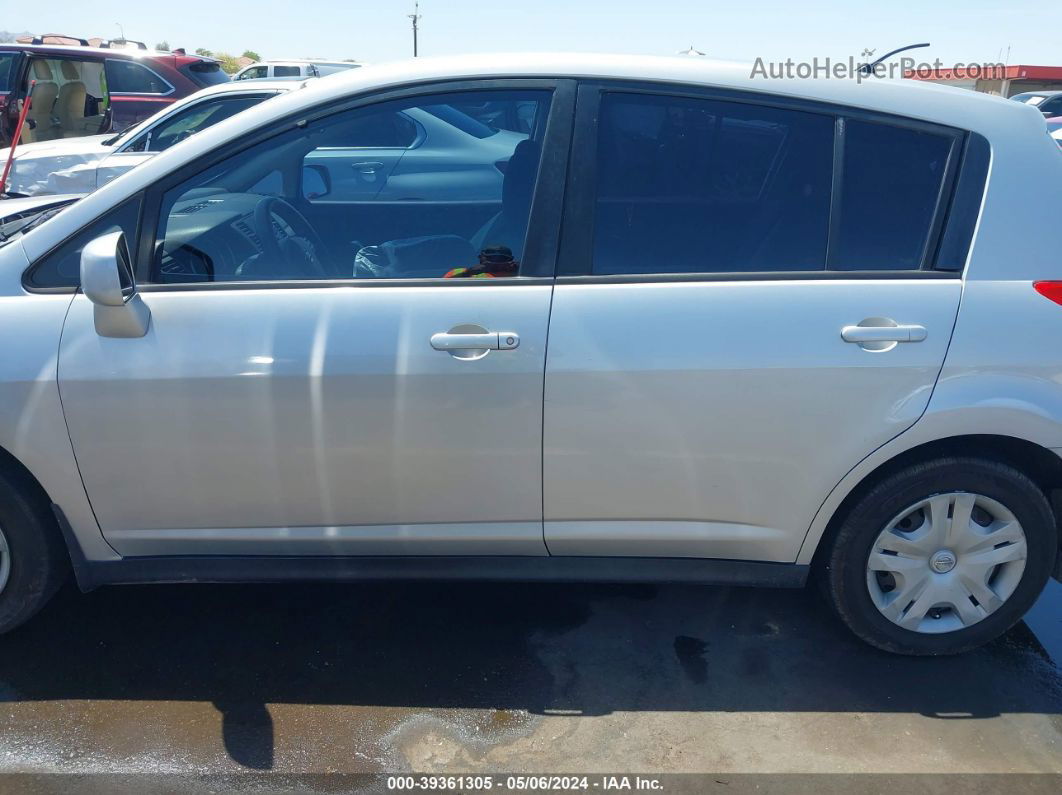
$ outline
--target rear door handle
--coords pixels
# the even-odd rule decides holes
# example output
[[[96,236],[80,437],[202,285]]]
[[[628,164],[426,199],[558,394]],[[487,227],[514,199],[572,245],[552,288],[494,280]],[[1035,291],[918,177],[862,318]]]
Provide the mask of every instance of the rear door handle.
[[[925,340],[928,332],[924,326],[912,324],[910,325],[878,326],[866,326],[854,325],[844,326],[841,331],[841,336],[844,341],[850,343],[889,342],[919,342]]]
[[[430,339],[431,346],[436,350],[443,351],[476,350],[512,350],[519,346],[520,338],[515,332],[463,333],[441,332],[432,335]]]

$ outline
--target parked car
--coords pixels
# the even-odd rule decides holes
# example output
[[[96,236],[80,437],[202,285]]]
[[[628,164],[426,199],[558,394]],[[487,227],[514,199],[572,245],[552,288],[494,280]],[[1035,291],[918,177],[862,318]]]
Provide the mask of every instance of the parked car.
[[[1046,119],[1048,133],[1053,140],[1057,142],[1060,147],[1062,147],[1062,116],[1057,117]]]
[[[186,54],[122,48],[54,45],[0,44],[0,145],[9,146],[25,96],[32,80],[36,81],[32,103],[22,135],[23,143],[122,131],[154,114],[162,107],[209,85],[228,81],[216,60]]]
[[[531,580],[646,580],[800,586],[813,577],[842,621],[863,640],[892,652],[943,655],[997,638],[1031,607],[1050,575],[1060,576],[1056,510],[1062,471],[1062,291],[1051,221],[1061,210],[1062,162],[1035,109],[980,94],[915,83],[750,79],[747,70],[689,58],[498,55],[393,63],[319,81],[243,112],[168,150],[0,247],[0,338],[11,341],[0,376],[0,629],[17,627],[46,602],[70,565],[82,589],[117,583],[432,577]],[[481,165],[474,149],[442,139],[414,167],[420,187],[406,198],[388,187],[405,179],[406,155],[392,165],[365,153],[394,140],[396,115],[487,102],[534,110],[530,133],[509,138],[492,193],[469,198],[456,186]],[[373,177],[376,190],[337,194],[333,177],[306,191],[308,160],[339,151],[347,172]]]
[[[1014,95],[1009,99],[1036,107],[1045,117],[1058,116],[1062,115],[1062,90],[1053,90],[1055,91],[1025,92]]]
[[[353,147],[322,147],[305,158],[303,192],[308,201],[349,201],[361,198],[409,201],[420,200],[422,193],[438,200],[441,196],[436,174],[438,153],[441,148],[466,163],[462,173],[445,187],[453,199],[475,200],[497,196],[504,176],[497,166],[526,135],[491,128],[449,105],[396,111],[385,123],[377,119],[365,146]],[[90,192],[179,141],[277,94],[305,86],[305,82],[281,80],[229,83],[211,87],[175,104],[148,120],[118,136],[101,136],[45,142],[17,147],[8,184],[9,195],[43,195],[49,193]],[[400,160],[403,164],[400,175],[391,176]],[[6,153],[0,149],[0,163],[6,159]]]
[[[283,78],[296,79],[301,78],[320,77],[363,66],[358,63],[342,61],[323,61],[289,60],[287,61],[269,61],[256,63],[244,67],[233,75],[232,80],[271,79]]]
[[[12,195],[40,195],[52,193],[90,192],[187,137],[278,94],[300,87],[301,83],[289,81],[257,81],[252,84],[225,83],[209,87],[167,106],[145,121],[117,135],[88,136],[70,139],[66,138],[17,146],[8,179],[7,192]],[[6,162],[10,150],[0,150],[0,164]]]

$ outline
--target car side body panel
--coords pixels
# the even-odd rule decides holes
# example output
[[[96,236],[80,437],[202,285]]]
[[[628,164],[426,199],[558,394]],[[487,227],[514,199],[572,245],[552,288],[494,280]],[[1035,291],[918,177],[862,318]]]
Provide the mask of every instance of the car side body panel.
[[[20,287],[11,285],[10,274],[18,275],[29,263],[19,243],[15,242],[0,249],[0,271],[4,291],[0,295],[0,339],[5,340],[4,377],[0,382],[0,446],[20,462],[37,480],[54,503],[60,506],[77,532],[78,543],[87,556],[100,561],[119,557],[101,536],[83,487],[66,428],[57,383],[58,352],[63,324],[72,296],[60,294],[35,296],[30,301]]]
[[[541,524],[541,397],[550,283],[500,286],[452,283],[445,286],[143,292],[152,319],[145,337],[132,339],[101,337],[94,328],[92,303],[81,293],[73,299],[60,350],[59,385],[81,474],[104,536],[123,554],[256,554],[260,555],[475,554],[545,555]],[[431,347],[431,335],[469,323],[520,334],[519,347],[465,360]]]
[[[553,301],[546,379],[544,438],[545,538],[551,554],[703,557],[792,562],[823,497],[859,457],[913,426],[925,409],[950,340],[961,289],[959,279],[779,281],[605,284],[591,285],[558,284]],[[926,328],[924,341],[896,344],[891,350],[869,351],[841,339],[841,328],[876,316]]]

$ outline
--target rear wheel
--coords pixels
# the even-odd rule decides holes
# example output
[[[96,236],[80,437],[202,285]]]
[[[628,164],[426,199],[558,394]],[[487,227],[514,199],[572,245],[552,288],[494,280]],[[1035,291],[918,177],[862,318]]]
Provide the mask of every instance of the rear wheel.
[[[0,473],[0,634],[13,629],[32,617],[51,597],[62,583],[69,565],[58,529],[44,497],[19,480]]]
[[[1053,514],[1043,493],[1028,477],[1010,466],[977,458],[949,458],[916,465],[885,478],[857,501],[841,524],[825,563],[824,582],[827,595],[844,622],[863,640],[887,651],[909,654],[948,654],[968,650],[996,638],[1021,618],[1039,595],[1052,569],[1057,548],[1057,533]]]

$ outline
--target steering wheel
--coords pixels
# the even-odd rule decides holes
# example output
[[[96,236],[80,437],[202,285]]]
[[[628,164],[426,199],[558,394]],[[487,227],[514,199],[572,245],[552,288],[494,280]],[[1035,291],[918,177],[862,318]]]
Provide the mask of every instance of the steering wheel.
[[[314,228],[294,206],[279,197],[265,197],[256,204],[254,211],[254,227],[261,244],[262,251],[258,261],[260,268],[259,277],[265,279],[291,279],[296,273],[311,279],[330,278],[329,274],[319,257],[326,249],[322,240]],[[274,225],[274,215],[284,221],[294,232],[293,236],[287,236]]]

